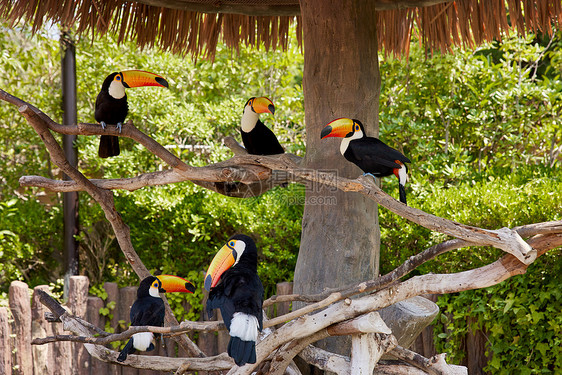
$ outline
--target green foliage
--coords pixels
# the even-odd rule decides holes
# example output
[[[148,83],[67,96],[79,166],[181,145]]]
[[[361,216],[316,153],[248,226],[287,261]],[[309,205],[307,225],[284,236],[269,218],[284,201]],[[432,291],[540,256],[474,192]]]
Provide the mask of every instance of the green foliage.
[[[560,64],[562,53],[560,48],[546,53],[552,65],[545,69],[549,74],[540,76],[533,74],[535,63],[540,64],[544,59],[545,46],[537,44],[530,35],[526,38],[506,38],[501,45],[484,45],[475,51],[456,49],[454,55],[443,55],[427,58],[423,49],[413,44],[408,62],[388,59],[380,64],[382,77],[380,127],[381,139],[403,148],[405,152],[414,162],[413,174],[437,184],[455,183],[459,179],[474,178],[479,175],[495,174],[498,168],[512,170],[530,164],[552,165],[555,161],[551,154],[552,147],[560,142],[560,129],[562,106],[562,82],[560,78]],[[560,31],[552,45],[559,46],[562,40]],[[494,51],[499,51],[500,58],[496,58]]]
[[[457,348],[462,347],[462,341],[468,329],[483,329],[489,341],[488,354],[491,358],[485,370],[495,374],[556,374],[562,372],[562,338],[561,334],[562,316],[559,309],[562,304],[562,264],[559,253],[547,254],[530,267],[526,276],[516,276],[498,285],[485,289],[465,292],[454,295],[447,295],[440,297],[438,304],[442,310],[436,322],[437,329],[441,332],[435,341],[437,350],[450,353],[449,359],[455,362],[460,362],[465,354]],[[474,326],[467,328],[468,317],[476,320]]]

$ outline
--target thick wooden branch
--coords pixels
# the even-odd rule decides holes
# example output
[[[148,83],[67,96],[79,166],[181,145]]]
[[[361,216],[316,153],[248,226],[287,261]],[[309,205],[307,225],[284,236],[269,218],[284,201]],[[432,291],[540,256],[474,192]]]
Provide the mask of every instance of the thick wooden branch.
[[[341,375],[345,375],[350,374],[350,364],[351,360],[349,357],[329,352],[319,348],[310,345],[299,352],[299,357],[308,363],[313,365],[324,371],[329,371]],[[406,374],[411,375],[426,375],[426,372],[410,366],[406,364],[396,363],[392,363],[392,364],[379,362],[375,368],[375,373],[378,375],[402,375]]]
[[[276,325],[296,318],[318,309],[323,308],[333,303],[361,293],[370,292],[382,289],[391,285],[420,265],[429,260],[442,253],[468,245],[467,241],[459,240],[450,240],[434,246],[421,253],[411,257],[405,262],[394,270],[384,276],[357,284],[340,291],[323,293],[315,295],[309,296],[290,295],[285,298],[272,298],[270,303],[264,303],[264,307],[274,302],[283,302],[297,300],[308,302],[316,302],[297,310],[289,313],[272,319],[266,323]],[[562,246],[562,233],[541,234],[534,236],[528,240],[529,244],[538,250],[539,256],[552,249],[557,247]],[[522,227],[529,236],[535,230],[538,232],[545,232],[547,227],[553,230],[558,227],[561,222],[551,222],[544,226]],[[516,274],[525,273],[527,265],[521,264]],[[498,261],[492,264],[497,264],[498,262],[512,260],[513,256],[507,255]],[[502,269],[498,266],[497,268],[501,275]],[[513,275],[503,275],[507,278]],[[476,270],[467,271],[467,272],[478,271]]]
[[[361,293],[375,291],[383,288],[395,282],[426,262],[435,258],[440,255],[453,250],[473,245],[470,242],[458,239],[453,239],[442,242],[408,258],[405,262],[387,274],[375,279],[350,286],[334,289],[329,289],[321,293],[310,295],[301,295],[295,294],[279,296],[275,295],[265,300],[263,306],[267,307],[275,303],[298,301],[311,303],[320,301],[328,297],[334,293],[340,293],[342,299]],[[549,244],[548,242],[557,241],[557,234],[562,233],[562,221],[552,221],[543,223],[531,224],[513,228],[513,230],[517,232],[523,237],[535,236],[530,241],[530,245],[536,248],[540,255],[549,250],[558,246]],[[552,233],[553,236],[542,237],[537,235],[547,235]]]
[[[338,374],[348,374],[351,360],[348,356],[332,353],[322,349],[309,345],[298,354],[300,358],[322,370],[332,372]]]
[[[382,206],[406,219],[429,229],[464,240],[478,246],[493,246],[515,256],[522,262],[528,265],[536,259],[537,253],[516,232],[508,228],[503,228],[496,230],[489,230],[466,225],[433,215],[403,204],[382,191],[376,184],[371,177],[362,176],[355,180],[339,177],[335,178],[330,174],[319,172],[312,173],[308,171],[293,171],[297,176],[336,187],[341,190],[358,192],[372,199]]]
[[[100,345],[105,345],[117,341],[123,341],[131,337],[133,334],[141,332],[150,332],[162,334],[166,334],[183,333],[192,331],[205,332],[212,332],[227,328],[222,321],[197,322],[185,321],[180,324],[175,326],[162,327],[150,326],[130,326],[126,331],[116,334],[110,334],[106,332],[103,337],[93,337],[75,336],[63,335],[51,336],[43,338],[37,338],[32,341],[32,345],[40,345],[60,341],[68,341],[90,343]]]
[[[375,333],[365,333],[367,334],[353,335],[352,337],[351,360],[351,374],[366,375],[372,375],[376,365],[382,356],[397,345],[397,342],[394,336],[390,335]]]
[[[447,364],[445,360],[446,356],[445,354],[439,354],[429,359],[422,356],[412,351],[397,345],[393,350],[389,352],[390,355],[408,363],[432,375],[467,375],[468,371],[466,367]]]
[[[269,374],[274,375],[282,375],[285,369],[293,359],[296,356],[304,349],[315,342],[331,336],[360,335],[371,333],[382,333],[388,335],[392,334],[390,330],[376,311],[371,313],[328,327],[317,332],[307,337],[298,340],[294,340],[286,344],[279,350],[277,355],[274,355],[270,367]],[[349,372],[349,362],[345,366],[346,372]],[[341,374],[338,370],[336,373]]]

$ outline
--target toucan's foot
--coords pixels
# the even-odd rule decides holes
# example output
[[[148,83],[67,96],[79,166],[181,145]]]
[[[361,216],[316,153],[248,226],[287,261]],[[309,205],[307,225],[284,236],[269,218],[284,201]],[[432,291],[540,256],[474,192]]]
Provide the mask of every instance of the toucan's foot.
[[[117,128],[119,131],[120,134],[122,131],[122,124],[123,126],[122,122],[118,122],[117,124]]]
[[[103,127],[101,128],[105,130],[106,126],[107,126],[105,122],[104,121],[100,121],[100,125]]]
[[[375,182],[377,181],[376,176],[375,176],[371,173],[364,173],[363,176],[371,176],[375,181]]]

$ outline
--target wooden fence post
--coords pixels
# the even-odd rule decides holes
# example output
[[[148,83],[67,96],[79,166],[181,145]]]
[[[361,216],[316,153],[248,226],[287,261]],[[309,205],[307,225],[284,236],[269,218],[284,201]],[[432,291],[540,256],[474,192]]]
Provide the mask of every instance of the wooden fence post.
[[[99,314],[100,309],[104,307],[104,303],[102,299],[98,297],[89,296],[87,300],[87,310],[86,317],[87,321],[100,328],[103,329],[105,328],[105,321],[103,317]],[[104,362],[90,356],[91,371],[91,375],[97,375],[108,374],[108,364]]]
[[[56,362],[56,375],[72,375],[72,342],[61,342],[63,341],[52,344],[53,346],[54,357]],[[64,331],[61,323],[50,323],[52,328],[53,334],[67,334],[69,333]]]
[[[34,287],[32,299],[32,338],[51,336],[53,333],[52,324],[46,321],[44,317],[44,314],[47,310],[39,300],[39,291],[49,292],[49,287],[44,285]],[[32,345],[34,375],[55,375],[57,367],[53,344],[46,345]]]
[[[288,295],[293,293],[293,282],[281,282],[276,285],[276,291],[277,295]],[[277,312],[276,316],[280,316],[289,313],[291,308],[291,303],[289,302],[285,302],[281,303],[277,303]]]
[[[110,321],[110,326],[115,329],[115,333],[119,332],[118,324],[119,318],[119,306],[116,304],[119,299],[119,289],[117,283],[111,282],[105,282],[103,285],[104,289],[108,296],[106,300],[106,308],[111,302],[115,302],[115,308],[111,311],[112,315],[112,319]],[[109,364],[107,372],[108,375],[121,375],[121,366],[114,364]],[[95,375],[100,375],[98,374],[92,374]]]
[[[466,343],[467,365],[469,374],[474,375],[481,375],[485,374],[483,369],[491,358],[485,355],[487,338],[484,332],[476,327],[477,319],[473,317],[469,317],[467,320],[468,331],[467,329]]]
[[[124,320],[126,323],[126,327],[128,327],[130,323],[130,309],[136,298],[137,291],[137,287],[131,286],[126,287],[119,289],[119,299],[117,303],[118,307],[119,315],[119,320]],[[129,367],[122,366],[122,375],[138,375],[138,369]]]
[[[69,298],[67,303],[73,314],[84,319],[86,317],[87,307],[87,302],[89,287],[89,279],[85,276],[71,276],[69,280]],[[73,343],[72,348],[72,375],[89,375],[90,367],[89,356],[82,343]]]
[[[28,286],[24,282],[18,281],[13,281],[9,288],[9,304],[14,320],[14,328],[12,332],[15,336],[15,340],[14,367],[12,373],[15,375],[33,375],[33,364],[31,344],[31,308],[29,290]]]
[[[198,337],[197,344],[202,351],[208,356],[210,356],[218,354],[217,343],[217,336],[212,332],[200,332]],[[205,288],[203,291],[203,302],[202,300],[203,309],[200,314],[200,321],[206,321],[206,311],[205,307],[208,299],[208,292]],[[214,314],[210,321],[214,321],[217,320],[217,316],[218,315]]]
[[[11,329],[10,331],[9,316],[8,309],[4,307],[0,307],[0,375],[12,375],[12,355],[11,350],[10,339]]]

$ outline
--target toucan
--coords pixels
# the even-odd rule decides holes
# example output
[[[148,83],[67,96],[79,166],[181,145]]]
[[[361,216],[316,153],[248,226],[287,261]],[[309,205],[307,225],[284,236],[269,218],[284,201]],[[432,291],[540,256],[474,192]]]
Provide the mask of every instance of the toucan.
[[[376,177],[384,177],[394,174],[398,178],[399,184],[399,191],[400,201],[407,205],[405,187],[405,185],[408,179],[406,163],[412,162],[399,151],[387,145],[377,138],[367,136],[362,123],[358,119],[340,118],[332,121],[323,128],[321,132],[321,139],[329,137],[338,137],[343,138],[340,147],[340,152],[346,159],[355,164],[362,169],[365,174],[369,174]]]
[[[284,149],[280,144],[272,130],[271,130],[260,121],[259,116],[260,113],[269,113],[274,114],[275,108],[271,100],[265,97],[252,97],[245,103],[243,114],[241,121],[241,126],[240,130],[244,146],[249,154],[258,155],[271,155],[284,153]]]
[[[195,289],[194,285],[183,278],[171,275],[148,276],[141,281],[137,292],[137,298],[131,307],[130,314],[131,326],[164,326],[165,307],[159,293],[176,292],[194,293]],[[154,334],[151,332],[144,332],[140,333],[136,333],[132,336],[118,356],[117,361],[124,362],[129,354],[135,353],[135,350],[144,351],[150,351],[154,349]]]
[[[257,273],[257,249],[253,240],[248,236],[241,234],[236,234],[231,237],[215,256],[211,263],[205,276],[204,285],[205,289],[210,291],[206,307],[207,313],[211,318],[213,309],[219,308],[230,335],[230,339],[227,349],[228,353],[239,367],[247,363],[256,363],[256,351],[255,347],[258,333],[263,327],[262,309],[264,294],[264,289]]]
[[[115,72],[106,77],[102,85],[101,90],[96,99],[94,116],[96,121],[100,123],[104,130],[108,123],[116,125],[121,132],[122,125],[128,113],[128,106],[125,88],[145,86],[152,86],[169,87],[168,82],[162,77],[156,74],[139,70],[128,70],[130,71]],[[102,158],[106,158],[119,155],[120,151],[119,144],[119,139],[117,136],[101,135],[98,154]]]

